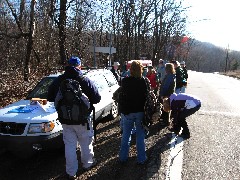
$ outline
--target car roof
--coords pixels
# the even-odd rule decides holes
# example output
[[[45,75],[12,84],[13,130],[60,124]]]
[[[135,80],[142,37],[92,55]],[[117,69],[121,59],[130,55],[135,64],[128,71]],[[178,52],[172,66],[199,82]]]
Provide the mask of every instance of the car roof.
[[[93,74],[106,71],[108,72],[112,72],[111,71],[105,68],[101,68],[103,69],[91,69],[87,70],[85,69],[81,70],[83,74],[83,75],[88,74]],[[63,71],[59,72],[56,72],[58,73],[48,75],[47,77],[57,77],[65,72]]]

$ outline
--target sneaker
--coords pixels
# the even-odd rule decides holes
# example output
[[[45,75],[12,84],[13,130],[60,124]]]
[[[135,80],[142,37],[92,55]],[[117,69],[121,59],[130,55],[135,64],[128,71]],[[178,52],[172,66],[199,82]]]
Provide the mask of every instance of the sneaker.
[[[96,166],[97,162],[98,161],[94,160],[93,161],[92,165],[86,168],[83,167],[84,172],[85,171],[89,171],[91,169],[95,166]]]
[[[123,161],[119,160],[118,161],[120,165],[124,165],[127,164],[127,160]]]
[[[68,179],[71,180],[78,180],[78,177],[76,175],[72,176],[68,175]]]
[[[162,126],[168,126],[168,123],[162,120],[159,120],[159,125]]]
[[[170,127],[169,128],[168,126],[168,130],[176,134],[177,136],[179,133],[178,129],[177,131],[176,128]]]
[[[147,164],[148,160],[148,157],[145,161],[141,162],[137,162],[137,165],[143,165]]]
[[[189,139],[190,138],[190,134],[181,134],[180,137],[182,137],[184,139]]]

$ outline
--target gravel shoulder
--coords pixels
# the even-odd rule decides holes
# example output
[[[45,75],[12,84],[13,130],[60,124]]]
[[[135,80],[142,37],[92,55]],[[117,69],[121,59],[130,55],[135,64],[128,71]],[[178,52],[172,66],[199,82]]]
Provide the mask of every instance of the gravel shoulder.
[[[136,160],[136,155],[135,136],[132,137],[129,159],[127,163],[123,165],[118,162],[118,155],[120,146],[121,136],[119,126],[119,116],[116,119],[112,120],[104,119],[105,123],[100,123],[97,128],[97,138],[94,144],[95,157],[98,163],[94,168],[86,172],[82,171],[81,165],[79,165],[79,170],[78,175],[80,180],[89,179],[107,179],[122,180],[159,179],[163,179],[160,177],[164,177],[164,166],[168,148],[168,143],[170,140],[171,135],[166,128],[162,126],[156,121],[151,127],[150,133],[146,141],[146,146],[148,159],[148,163],[144,165],[137,165]],[[0,179],[3,180],[18,179],[53,180],[62,180],[66,179],[64,150],[60,150],[53,152],[42,152],[30,159],[24,160],[16,158],[8,152],[0,154]],[[77,153],[80,157],[80,152]]]

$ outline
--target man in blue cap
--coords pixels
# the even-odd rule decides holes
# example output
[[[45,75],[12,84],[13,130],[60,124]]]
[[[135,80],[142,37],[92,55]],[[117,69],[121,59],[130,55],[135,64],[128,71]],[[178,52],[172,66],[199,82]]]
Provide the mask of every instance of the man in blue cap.
[[[77,142],[79,142],[80,147],[81,151],[81,163],[83,164],[83,168],[86,170],[90,169],[95,164],[94,160],[93,143],[93,125],[90,116],[88,120],[88,125],[79,124],[79,125],[66,124],[62,124],[63,130],[63,139],[65,146],[66,169],[66,173],[68,174],[69,179],[77,179],[78,161],[76,151]],[[88,98],[91,105],[100,102],[101,97],[96,86],[90,79],[86,77],[82,78],[83,75],[81,69],[81,61],[79,57],[73,56],[68,61],[68,66],[65,67],[65,72],[57,78],[53,82],[50,86],[48,92],[48,101],[54,102],[61,82],[66,79],[72,79],[77,80],[80,84],[82,89],[82,93],[84,93]]]

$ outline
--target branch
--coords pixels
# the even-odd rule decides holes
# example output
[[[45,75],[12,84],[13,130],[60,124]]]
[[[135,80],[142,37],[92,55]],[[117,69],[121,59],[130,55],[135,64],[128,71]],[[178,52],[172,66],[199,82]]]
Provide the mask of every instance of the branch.
[[[22,33],[24,32],[17,34],[9,34],[0,32],[0,36],[5,36],[5,37],[18,39],[22,37],[28,37],[29,35],[29,33]]]
[[[17,17],[17,15],[14,11],[13,7],[12,6],[9,2],[10,1],[6,0],[7,3],[12,13],[12,15],[13,15],[16,22],[21,33],[23,33],[23,31],[21,27],[20,23]]]

